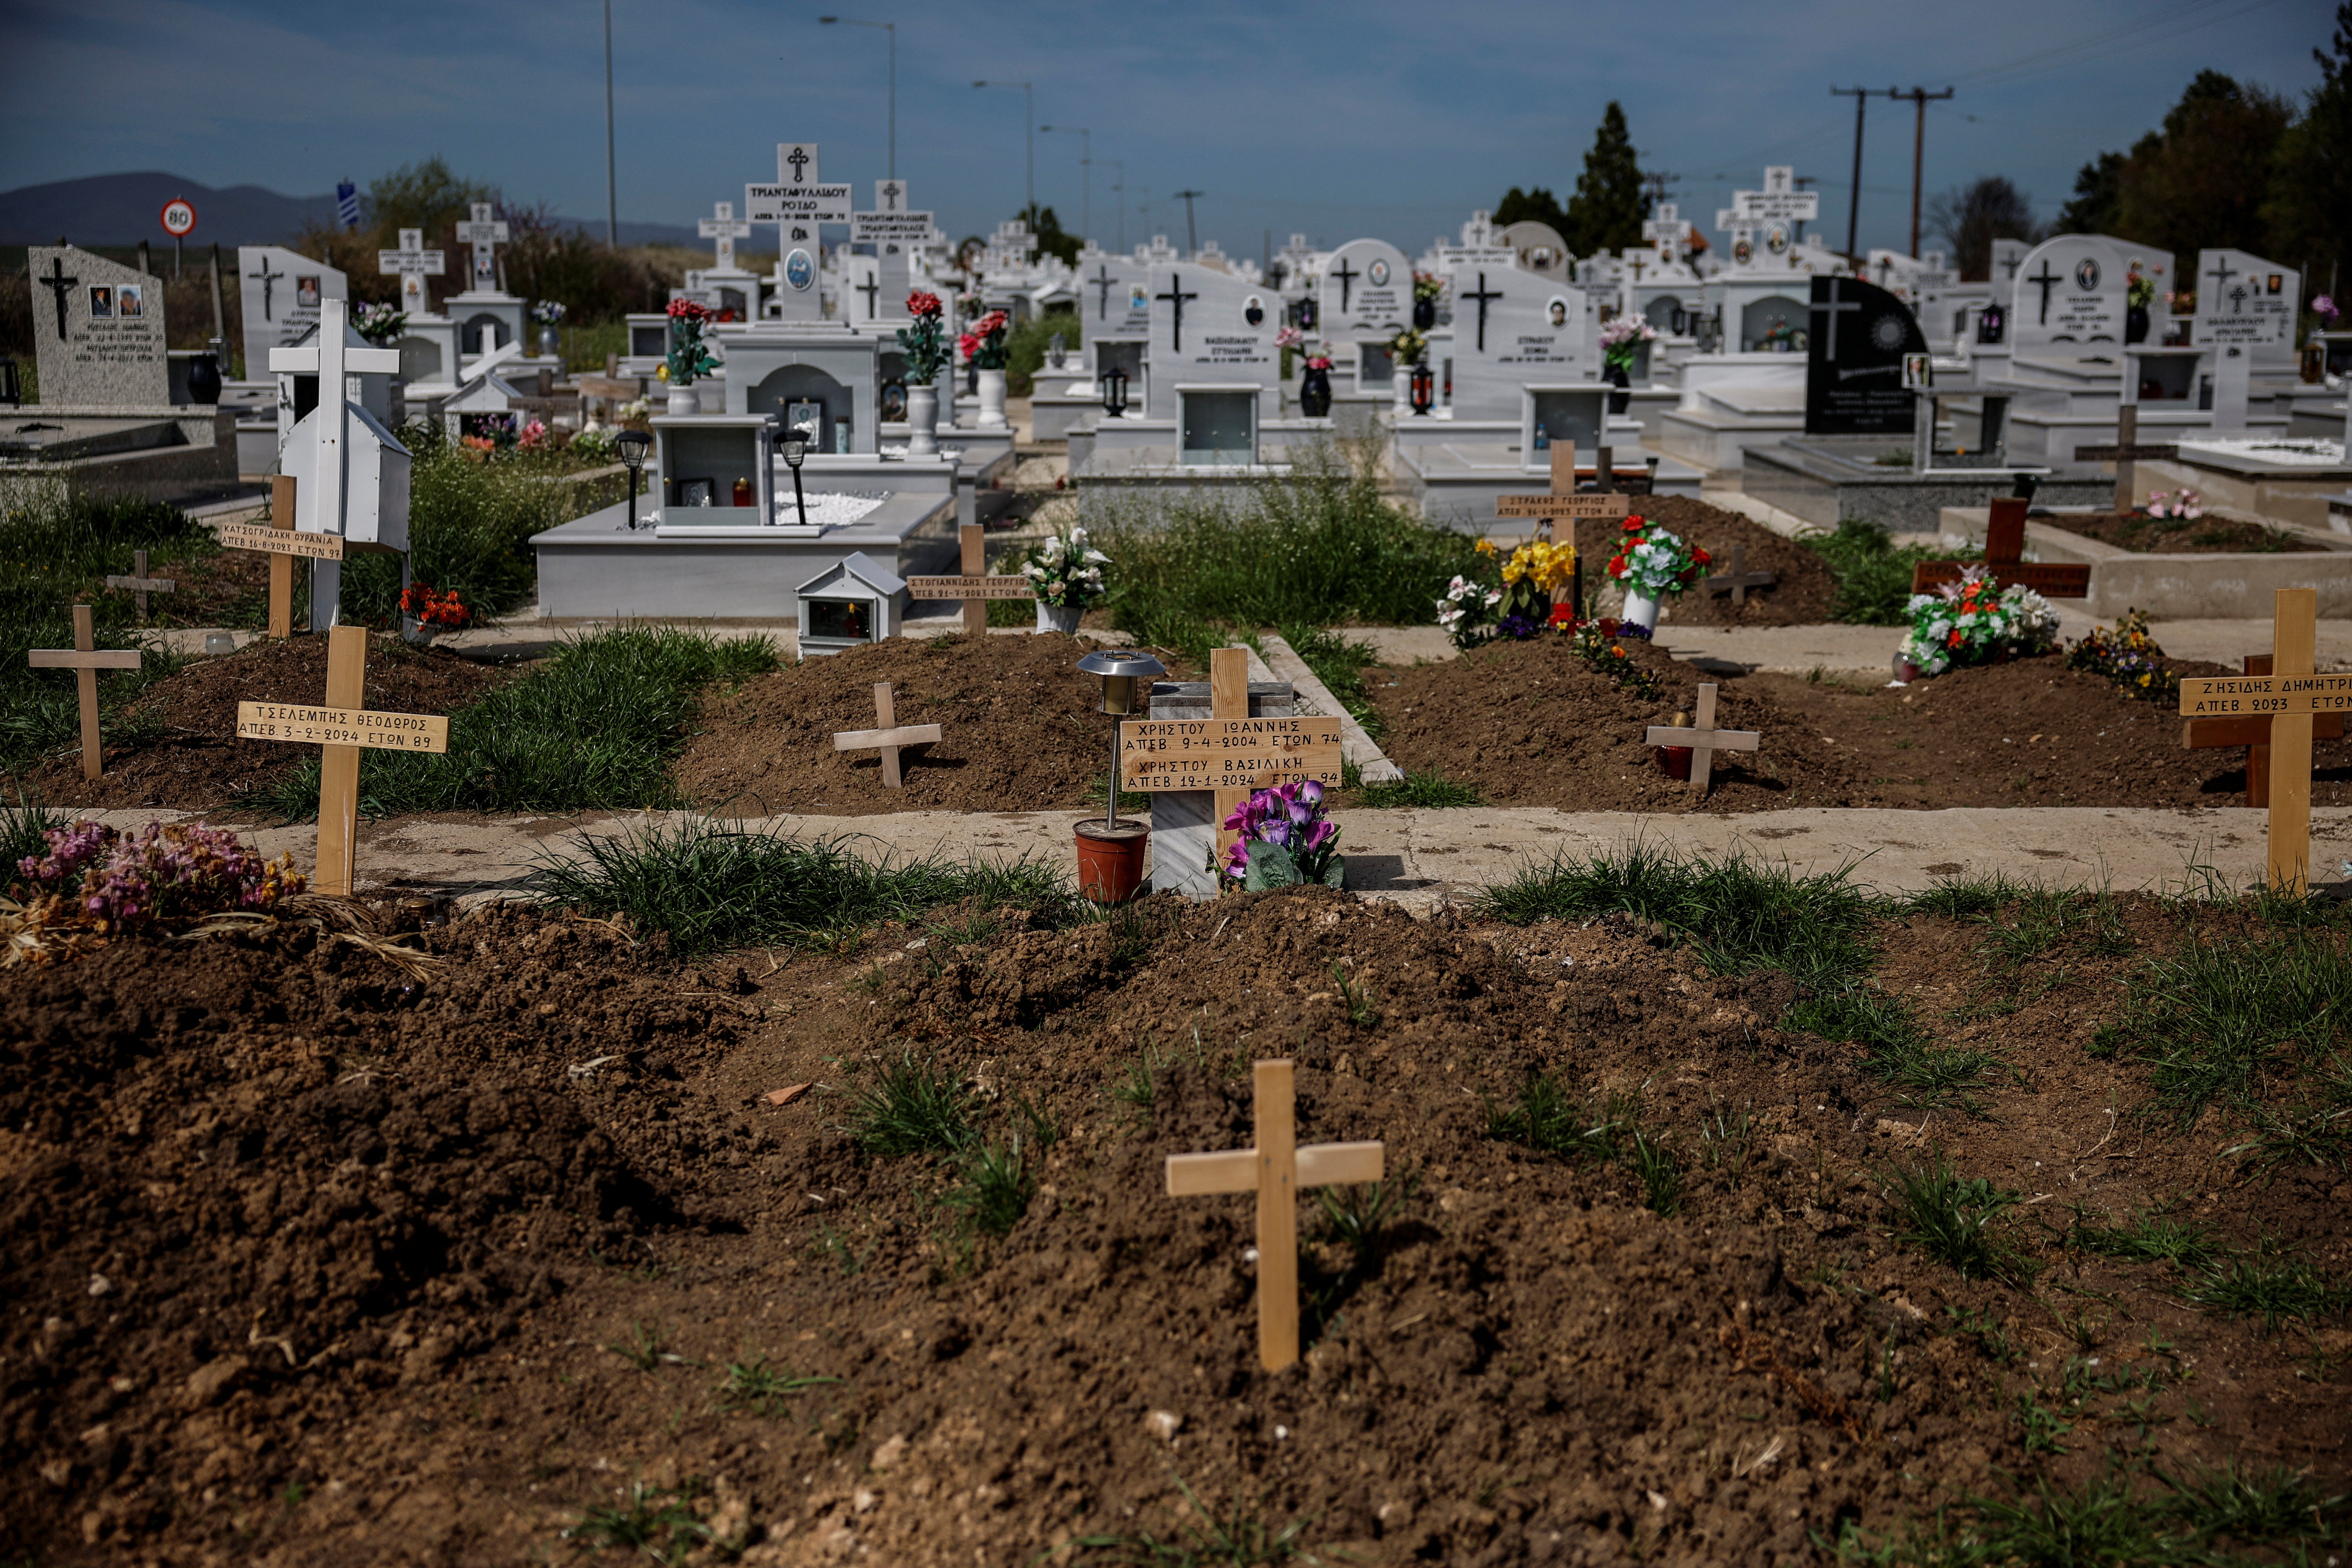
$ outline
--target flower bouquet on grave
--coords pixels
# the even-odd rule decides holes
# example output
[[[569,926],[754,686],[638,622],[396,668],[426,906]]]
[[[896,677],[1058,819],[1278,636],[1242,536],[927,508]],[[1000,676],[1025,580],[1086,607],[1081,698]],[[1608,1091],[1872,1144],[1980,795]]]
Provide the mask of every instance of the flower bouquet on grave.
[[[959,339],[959,348],[965,361],[977,370],[1003,370],[1007,363],[1005,335],[1010,323],[1008,314],[1002,310],[991,311],[975,321]]]
[[[2157,291],[2153,279],[2135,266],[2127,269],[2126,282],[2126,308],[2147,310],[2154,303]]]
[[[1618,688],[1652,701],[1663,696],[1664,687],[1658,678],[1636,661],[1622,645],[1621,637],[1647,637],[1649,629],[1605,616],[1575,626],[1570,635],[1570,651],[1593,671],[1610,679]]]
[[[2160,667],[2163,651],[2149,633],[2147,614],[2132,607],[2116,621],[2113,630],[2096,626],[2067,648],[2065,667],[2097,675],[2113,682],[2124,695],[2168,704],[2177,699],[2180,677]]]
[[[1428,352],[1429,339],[1426,332],[1417,328],[1406,327],[1399,330],[1384,343],[1394,363],[1399,368],[1409,368],[1423,363]]]
[[[2314,315],[2321,320],[2325,329],[2332,329],[2339,312],[2338,308],[2331,296],[2323,294],[2313,297],[2308,308]]]
[[[542,326],[551,327],[561,324],[566,314],[566,309],[562,303],[549,300],[541,300],[534,302],[530,309],[530,313],[533,320]]]
[[[669,349],[663,366],[664,379],[672,386],[683,387],[718,369],[718,363],[702,342],[702,335],[713,315],[706,306],[690,299],[672,300],[667,308]]]
[[[910,293],[906,303],[912,325],[897,330],[897,338],[906,355],[905,381],[910,385],[932,385],[940,370],[947,366],[950,355],[944,338],[942,302],[936,294],[919,289]]]
[[[1335,889],[1344,886],[1344,859],[1336,852],[1340,828],[1325,816],[1323,785],[1311,780],[1255,791],[1223,822],[1223,828],[1239,833],[1223,866],[1223,885],[1249,892],[1305,884],[1318,884]]]
[[[307,886],[288,855],[268,862],[227,831],[195,823],[157,823],[127,832],[86,819],[45,833],[46,853],[25,857],[14,869],[24,880],[25,903],[0,900],[0,967],[39,963],[160,921],[268,910]]]
[[[396,304],[362,302],[353,308],[350,317],[351,325],[361,337],[373,346],[382,347],[395,339],[406,325],[406,314]]]
[[[1482,562],[1500,560],[1496,579],[1454,577],[1438,604],[1437,622],[1459,648],[1467,649],[1501,637],[1527,641],[1549,629],[1570,629],[1576,623],[1575,606],[1564,598],[1574,580],[1576,555],[1573,547],[1537,540],[1520,545],[1506,558],[1490,540],[1481,540],[1475,547]]]
[[[400,608],[422,626],[440,629],[459,629],[470,623],[471,616],[454,589],[437,595],[429,584],[420,580],[412,582],[402,591]]]
[[[1997,588],[1982,563],[1969,565],[1959,581],[1938,585],[1934,593],[1912,595],[1906,606],[1914,628],[1899,647],[1897,657],[1928,677],[1968,665],[1993,663],[2045,651],[2054,644],[2059,616],[2043,596],[2021,585]]]
[[[517,450],[530,452],[546,452],[553,449],[555,442],[548,426],[541,419],[532,418],[520,431],[516,441]]]
[[[2143,510],[2145,515],[2155,520],[2172,519],[2184,521],[2200,520],[2206,513],[2199,492],[2185,487],[2175,493],[2160,489],[2150,491],[2148,500]]]
[[[1630,313],[1621,313],[1603,325],[1600,333],[1605,367],[1630,374],[1636,362],[1638,345],[1654,341],[1657,335],[1654,327],[1643,317]]]
[[[1705,549],[1688,544],[1678,536],[1636,514],[1623,520],[1616,552],[1606,566],[1607,574],[1622,584],[1627,599],[1628,621],[1648,626],[1639,613],[1638,601],[1653,609],[1664,599],[1681,595],[1696,583],[1713,558]]]
[[[1054,534],[1028,547],[1019,570],[1034,586],[1038,602],[1060,608],[1083,607],[1099,602],[1108,596],[1102,569],[1110,559],[1090,545],[1086,529],[1075,525],[1066,532]]]
[[[1444,290],[1444,280],[1437,275],[1415,270],[1412,276],[1412,297],[1416,302],[1435,302],[1443,297]]]

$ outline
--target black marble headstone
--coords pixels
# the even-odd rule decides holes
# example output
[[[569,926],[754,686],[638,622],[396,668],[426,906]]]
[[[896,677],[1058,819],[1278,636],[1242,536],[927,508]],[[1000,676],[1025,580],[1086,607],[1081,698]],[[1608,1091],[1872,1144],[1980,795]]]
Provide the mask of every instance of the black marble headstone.
[[[1909,434],[1913,426],[1916,395],[1903,387],[1904,355],[1929,352],[1912,311],[1893,294],[1862,279],[1817,275],[1811,278],[1804,431],[1809,435]]]

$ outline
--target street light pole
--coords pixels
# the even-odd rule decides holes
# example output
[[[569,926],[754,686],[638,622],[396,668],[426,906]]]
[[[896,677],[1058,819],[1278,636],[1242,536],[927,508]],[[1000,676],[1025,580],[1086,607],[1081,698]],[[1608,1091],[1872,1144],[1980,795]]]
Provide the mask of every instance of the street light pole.
[[[1089,128],[1046,125],[1038,128],[1041,132],[1051,133],[1058,130],[1064,132],[1079,134],[1082,138],[1082,213],[1080,239],[1084,243],[1091,239],[1090,196],[1091,142]]]
[[[818,18],[821,25],[847,25],[878,28],[887,33],[887,82],[888,125],[887,132],[887,176],[895,181],[895,23],[868,21],[835,16],[824,16]]]
[[[1188,243],[1188,257],[1197,256],[1198,250],[1196,232],[1193,218],[1193,199],[1206,194],[1202,191],[1187,189],[1173,194],[1184,200],[1186,205]]]
[[[994,87],[1009,89],[1017,88],[1024,93],[1024,132],[1026,140],[1026,195],[1028,207],[1034,221],[1036,212],[1034,180],[1034,141],[1035,131],[1034,117],[1034,96],[1032,84],[1027,82],[977,80],[972,84],[977,89]]]
[[[604,0],[604,14],[605,52],[608,187],[608,246],[617,247],[617,209],[614,141],[614,79],[611,10],[611,0]]]
[[[1117,197],[1117,243],[1118,251],[1124,255],[1126,249],[1124,239],[1124,222],[1125,209],[1124,201],[1125,183],[1123,160],[1110,160],[1118,174],[1118,184],[1113,187]]]

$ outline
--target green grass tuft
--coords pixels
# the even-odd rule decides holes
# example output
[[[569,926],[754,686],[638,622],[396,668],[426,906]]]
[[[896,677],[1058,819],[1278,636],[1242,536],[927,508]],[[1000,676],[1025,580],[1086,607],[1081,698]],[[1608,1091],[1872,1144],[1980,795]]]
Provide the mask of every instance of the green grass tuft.
[[[1918,1247],[1967,1279],[2030,1280],[2033,1268],[1996,1227],[2002,1215],[2020,1202],[2019,1194],[1997,1187],[1987,1178],[1963,1178],[1940,1159],[1927,1169],[1897,1169],[1880,1178],[1895,1215],[1895,1238]]]
[[[1878,524],[1851,518],[1843,521],[1833,533],[1807,535],[1799,542],[1823,557],[1836,580],[1837,589],[1831,611],[1832,619],[1847,623],[1894,626],[1908,623],[1904,607],[1910,595],[1914,565],[1927,560],[1967,560],[1979,556],[1981,552],[1894,545],[1889,531]]]
[[[1373,809],[1472,807],[1489,804],[1481,790],[1474,784],[1449,779],[1440,769],[1424,772],[1407,770],[1402,778],[1366,784],[1353,763],[1343,764],[1343,785],[1357,792],[1357,805]]]
[[[1003,1143],[989,1142],[973,1151],[964,1162],[958,1184],[947,1194],[946,1205],[962,1215],[967,1224],[982,1234],[1001,1238],[1010,1234],[1025,1214],[1040,1183],[1021,1139],[1017,1136]]]
[[[910,1053],[898,1063],[882,1067],[877,1085],[858,1092],[852,1103],[847,1129],[861,1146],[872,1153],[895,1157],[929,1152],[961,1153],[975,1142],[973,1097],[956,1072],[916,1060]]]
[[[1908,1002],[1872,990],[1859,987],[1820,994],[1793,1004],[1781,1017],[1782,1027],[1807,1031],[1826,1039],[1860,1045],[1865,1051],[1864,1067],[1874,1076],[1905,1091],[1901,1103],[1922,1110],[1949,1104],[1973,1116],[1984,1113],[1976,1091],[2006,1070],[1998,1053],[1989,1050],[1936,1045],[1920,1027]]]

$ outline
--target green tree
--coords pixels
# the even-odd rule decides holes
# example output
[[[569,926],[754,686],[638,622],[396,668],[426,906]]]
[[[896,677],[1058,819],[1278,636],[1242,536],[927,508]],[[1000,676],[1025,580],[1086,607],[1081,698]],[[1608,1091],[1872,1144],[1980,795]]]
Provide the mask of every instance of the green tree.
[[[1576,256],[1586,257],[1635,247],[1642,244],[1641,227],[1649,209],[1622,107],[1613,100],[1608,103],[1591,150],[1585,155],[1584,169],[1566,209],[1563,237]]]
[[[2305,270],[2305,299],[2336,286],[2330,280],[2343,262],[2352,258],[2352,2],[2338,5],[2332,52],[2314,49],[2323,74],[2323,83],[2311,93],[2302,116],[2279,140],[2263,214],[2269,234],[2268,256]]]
[[[1041,207],[1033,202],[1016,215],[1036,239],[1040,253],[1055,256],[1069,265],[1075,266],[1081,248],[1081,237],[1065,233],[1053,206]]]
[[[1965,282],[1989,279],[1993,241],[2005,237],[2037,242],[2042,233],[2033,218],[2031,199],[2005,177],[1992,174],[1932,197],[1928,208],[1929,230],[1943,237],[1951,249],[1953,264]]]
[[[2263,212],[2279,142],[2295,116],[2290,101],[2255,84],[2242,84],[2221,72],[2201,70],[2158,129],[2141,137],[2126,154],[2104,153],[2077,177],[2076,196],[2061,216],[2062,228],[2073,232],[2098,232],[2170,251],[2183,268],[2192,264],[2198,249],[2218,246],[2263,251],[2268,237]]]
[[[403,165],[370,183],[366,206],[367,222],[383,246],[393,245],[399,228],[422,228],[427,247],[446,242],[450,226],[467,218],[471,204],[497,200],[497,192],[488,184],[458,178],[438,154],[416,163]]]
[[[2119,193],[2126,154],[2104,151],[2077,173],[2073,198],[2062,207],[2053,233],[2112,233],[2119,204]]]
[[[1498,228],[1524,221],[1539,222],[1549,226],[1566,239],[1569,234],[1569,219],[1555,196],[1547,187],[1536,186],[1524,192],[1516,185],[1509,189],[1494,210],[1492,220]]]

